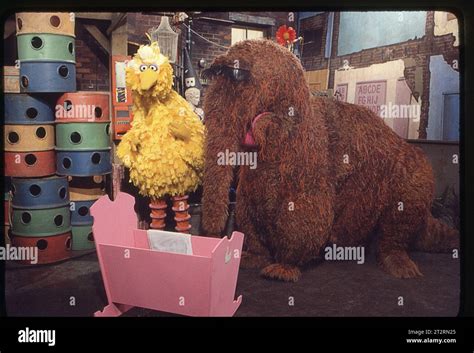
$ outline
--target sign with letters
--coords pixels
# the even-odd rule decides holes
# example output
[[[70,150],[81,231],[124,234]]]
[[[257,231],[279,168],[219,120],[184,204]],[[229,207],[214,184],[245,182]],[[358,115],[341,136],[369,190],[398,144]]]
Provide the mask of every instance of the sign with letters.
[[[385,104],[386,98],[386,81],[385,80],[381,81],[376,81],[360,82],[356,84],[355,100],[354,103],[358,105],[362,105],[365,106],[380,116],[380,106]]]

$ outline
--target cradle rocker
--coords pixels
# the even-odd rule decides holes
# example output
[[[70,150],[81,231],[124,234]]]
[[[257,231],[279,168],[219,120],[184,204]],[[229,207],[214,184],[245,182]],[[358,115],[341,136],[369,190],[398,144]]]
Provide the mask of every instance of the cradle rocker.
[[[108,301],[108,305],[101,311],[97,311],[93,316],[119,316],[133,307],[139,307],[189,316],[233,316],[242,301],[242,295],[234,300],[244,234],[235,231],[229,240],[226,236],[222,239],[198,236],[191,236],[192,255],[151,250],[146,230],[137,229],[137,221],[134,209],[135,200],[130,194],[118,193],[115,201],[111,201],[107,195],[102,196],[89,210],[94,218],[93,231],[101,272]]]

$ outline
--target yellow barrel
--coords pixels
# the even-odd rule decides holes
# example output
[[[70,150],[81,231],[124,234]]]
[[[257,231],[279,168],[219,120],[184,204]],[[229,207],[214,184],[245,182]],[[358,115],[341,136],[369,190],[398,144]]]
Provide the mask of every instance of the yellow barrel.
[[[105,187],[105,176],[94,176],[92,177],[69,177],[69,187],[70,201],[89,201],[96,200],[102,196],[106,194]]]
[[[16,14],[16,35],[36,33],[47,33],[71,36],[75,36],[75,15],[71,12],[22,12]]]
[[[55,139],[54,126],[50,125],[4,125],[4,141],[5,151],[12,152],[44,151],[54,149],[55,147]]]

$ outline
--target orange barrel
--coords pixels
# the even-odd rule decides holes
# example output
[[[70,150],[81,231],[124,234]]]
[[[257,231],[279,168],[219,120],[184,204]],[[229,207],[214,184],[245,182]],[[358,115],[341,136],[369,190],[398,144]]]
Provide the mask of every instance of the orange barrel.
[[[66,93],[59,98],[55,107],[56,115],[56,123],[63,123],[94,122],[106,122],[110,121],[110,116],[109,101],[110,97],[108,92],[92,92],[80,91],[73,93]]]
[[[41,151],[19,152],[5,152],[4,155],[5,170],[4,171],[6,176],[21,177],[42,177],[55,174],[56,170],[56,165],[55,150]]]
[[[66,232],[66,233],[45,237],[34,237],[12,236],[11,242],[14,247],[25,247],[31,249],[37,248],[37,264],[45,264],[57,262],[70,258],[72,241],[71,238],[71,232]],[[29,260],[17,261],[23,264],[34,264]]]

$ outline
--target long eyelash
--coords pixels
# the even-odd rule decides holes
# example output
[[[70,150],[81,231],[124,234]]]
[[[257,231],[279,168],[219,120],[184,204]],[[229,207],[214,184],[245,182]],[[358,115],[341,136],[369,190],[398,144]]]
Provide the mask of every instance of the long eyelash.
[[[217,76],[222,75],[229,79],[237,82],[247,80],[250,76],[250,72],[244,69],[235,69],[235,68],[223,65],[216,65],[202,71],[201,76],[205,79],[211,79]],[[234,73],[237,70],[238,78],[236,77]]]

